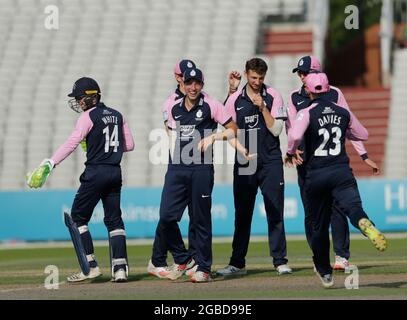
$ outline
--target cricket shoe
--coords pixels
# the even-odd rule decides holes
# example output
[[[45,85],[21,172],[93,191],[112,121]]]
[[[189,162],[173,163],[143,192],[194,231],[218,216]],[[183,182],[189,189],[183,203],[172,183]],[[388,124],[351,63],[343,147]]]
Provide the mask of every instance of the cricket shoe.
[[[284,265],[280,265],[276,267],[276,268],[278,275],[290,274],[292,273],[292,269],[290,268],[288,264],[282,264]]]
[[[321,281],[324,288],[330,288],[334,286],[334,282],[332,274],[327,274],[323,276],[320,275],[319,272],[316,272],[317,275]]]
[[[159,278],[166,278],[167,276],[171,271],[169,267],[168,266],[162,267],[155,267],[150,259],[149,261],[147,269],[147,270],[149,274],[155,276]]]
[[[366,218],[361,218],[358,223],[359,227],[363,234],[367,236],[373,244],[377,250],[382,251],[386,250],[387,248],[387,241],[385,237],[378,229],[374,227],[371,221]]]
[[[84,275],[82,271],[77,273],[75,273],[67,277],[67,281],[71,283],[81,282],[89,279],[93,279],[98,277],[102,275],[101,271],[100,271],[99,267],[94,267],[96,268],[90,268],[90,271],[88,275]]]
[[[188,267],[185,273],[188,277],[190,277],[196,272],[197,272],[198,265],[196,263],[195,265],[188,269]]]
[[[200,271],[198,271],[191,275],[191,282],[195,283],[199,283],[208,282],[212,281],[212,279],[209,274],[209,273],[204,272]]]
[[[171,280],[175,280],[179,278],[184,275],[187,269],[187,264],[176,264],[174,263],[170,268],[170,272],[165,277]]]
[[[128,277],[127,274],[126,270],[121,268],[115,272],[114,271],[114,275],[112,279],[112,282],[120,283],[127,282]]]
[[[349,269],[349,262],[346,258],[338,256],[335,256],[335,263],[333,267],[334,270],[340,270],[345,271],[348,267]]]
[[[245,275],[247,274],[247,270],[244,268],[238,268],[234,266],[230,265],[227,265],[226,267],[217,271],[217,274],[223,276]]]

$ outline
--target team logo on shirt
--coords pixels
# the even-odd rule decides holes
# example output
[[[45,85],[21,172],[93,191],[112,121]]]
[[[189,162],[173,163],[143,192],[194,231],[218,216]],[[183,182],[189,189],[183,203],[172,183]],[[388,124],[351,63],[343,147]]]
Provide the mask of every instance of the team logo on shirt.
[[[197,121],[201,121],[202,119],[203,114],[202,110],[198,110],[196,114],[196,116],[195,120]]]
[[[255,115],[245,117],[245,124],[248,125],[249,130],[254,128],[257,127],[259,120],[259,115],[257,114]]]

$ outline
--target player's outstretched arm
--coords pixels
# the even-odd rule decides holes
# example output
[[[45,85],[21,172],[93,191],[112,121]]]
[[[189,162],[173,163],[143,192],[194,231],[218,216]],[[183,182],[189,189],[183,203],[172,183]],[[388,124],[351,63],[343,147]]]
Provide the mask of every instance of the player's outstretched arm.
[[[350,116],[350,120],[347,132],[346,133],[346,137],[351,140],[360,141],[365,141],[367,140],[369,135],[367,130],[360,122],[354,114],[350,111],[349,110]]]

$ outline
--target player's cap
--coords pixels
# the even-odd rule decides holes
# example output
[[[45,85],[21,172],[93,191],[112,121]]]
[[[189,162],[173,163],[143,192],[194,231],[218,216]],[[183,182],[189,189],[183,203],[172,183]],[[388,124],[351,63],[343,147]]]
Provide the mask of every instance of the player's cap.
[[[188,82],[188,81],[193,79],[201,82],[204,83],[204,78],[203,74],[201,70],[197,68],[191,68],[193,69],[188,69],[184,72],[183,77],[184,82]]]
[[[297,67],[292,70],[293,73],[300,71],[301,72],[308,73],[312,71],[321,71],[321,65],[318,59],[314,56],[303,56],[299,61]]]
[[[327,92],[330,90],[329,81],[327,75],[324,73],[309,73],[305,78],[305,85],[308,91],[312,93],[322,93]]]
[[[94,79],[86,77],[82,77],[75,82],[71,93],[67,95],[69,96],[67,97],[80,97],[86,95],[96,94],[100,94],[100,89],[98,84]]]
[[[180,61],[175,65],[174,69],[174,73],[178,75],[183,75],[186,70],[189,69],[196,68],[196,66],[194,62],[191,60],[185,59]]]

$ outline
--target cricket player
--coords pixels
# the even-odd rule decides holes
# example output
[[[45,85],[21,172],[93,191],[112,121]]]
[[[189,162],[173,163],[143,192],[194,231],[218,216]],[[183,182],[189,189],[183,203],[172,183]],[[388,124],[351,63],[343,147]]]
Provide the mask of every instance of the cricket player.
[[[73,152],[82,140],[86,140],[87,150],[87,159],[85,163],[86,168],[80,178],[81,184],[74,200],[71,211],[71,216],[76,230],[69,230],[77,233],[79,239],[72,238],[79,257],[83,249],[90,269],[87,275],[82,271],[68,277],[68,282],[79,282],[97,277],[101,275],[94,253],[93,241],[88,227],[93,211],[98,202],[102,200],[105,215],[104,222],[109,233],[109,240],[111,256],[112,282],[125,282],[128,277],[128,266],[126,244],[126,238],[120,205],[120,201],[122,182],[122,175],[120,165],[123,153],[134,150],[134,141],[127,122],[119,112],[101,103],[101,94],[99,86],[94,79],[83,77],[76,81],[71,92],[67,95],[72,98],[69,102],[71,108],[77,112],[82,112],[72,133],[65,143],[61,145],[51,158],[43,160],[40,166],[29,175],[27,182],[31,188],[40,188],[45,182],[52,170]],[[80,244],[77,249],[76,243]]]
[[[229,264],[224,268],[217,271],[218,274],[224,276],[247,274],[245,259],[248,249],[254,205],[258,188],[260,188],[263,196],[267,218],[270,254],[273,258],[273,264],[279,274],[287,274],[293,272],[287,263],[286,254],[286,241],[283,218],[284,204],[284,180],[282,156],[280,146],[279,136],[284,126],[284,122],[287,118],[286,110],[280,93],[263,83],[268,69],[267,64],[262,59],[254,58],[246,62],[245,73],[247,84],[240,90],[231,95],[227,101],[226,106],[227,112],[231,114],[233,119],[237,124],[240,132],[238,141],[246,150],[248,155],[258,155],[247,163],[241,161],[236,153],[233,185],[235,212],[235,228],[232,247],[233,249]],[[244,175],[242,168],[246,168],[253,161],[257,161],[255,170]]]
[[[311,72],[321,72],[321,65],[317,58],[313,56],[304,56],[299,61],[297,67],[291,71],[297,74],[303,83],[301,88],[294,91],[290,94],[288,105],[288,119],[286,122],[287,135],[291,130],[292,124],[295,120],[296,116],[299,111],[309,107],[311,100],[304,87],[304,78]],[[349,265],[350,252],[349,225],[345,214],[341,212],[338,206],[334,202],[331,220],[331,225],[333,245],[335,256],[334,270],[345,270]],[[323,94],[323,98],[336,104],[348,110],[350,109],[345,98],[340,89],[330,85],[329,91]],[[372,168],[374,174],[379,174],[379,169],[375,162],[369,159],[367,152],[362,141],[351,141],[352,145],[365,163]],[[300,192],[304,208],[306,200],[304,189],[305,178],[306,174],[306,164],[297,166],[298,182],[300,188]],[[305,211],[305,231],[308,243],[311,238],[310,212]],[[305,152],[303,146],[299,146],[299,153]],[[303,154],[301,158],[306,157]]]
[[[221,103],[203,94],[204,78],[201,69],[187,69],[183,75],[185,97],[169,106],[166,113],[167,126],[175,140],[174,145],[170,153],[170,161],[165,178],[160,207],[160,222],[166,244],[173,256],[175,264],[167,278],[174,280],[186,273],[187,264],[191,262],[191,257],[184,245],[178,224],[186,207],[190,206],[195,237],[194,242],[196,251],[195,260],[197,265],[196,271],[190,275],[191,282],[206,282],[211,280],[210,276],[212,261],[212,229],[211,218],[212,192],[214,181],[214,171],[212,153],[212,145],[217,140],[226,140],[235,137],[237,128],[231,117]],[[218,123],[227,128],[222,132],[216,133]]]
[[[328,288],[334,286],[329,256],[329,226],[334,203],[349,218],[351,223],[370,239],[376,248],[381,251],[386,250],[387,242],[384,236],[372,223],[363,209],[356,181],[349,165],[349,159],[346,152],[345,143],[346,138],[357,141],[367,140],[368,132],[353,114],[348,110],[324,98],[324,94],[329,92],[330,88],[327,76],[323,73],[310,73],[305,78],[305,88],[311,99],[311,105],[299,111],[288,136],[288,149],[285,162],[288,166],[292,166],[298,158],[296,150],[304,140],[306,173],[305,183],[306,209],[310,214],[310,225],[312,229],[310,242],[316,271],[324,287]]]
[[[158,223],[153,246],[152,256],[148,264],[147,270],[149,274],[156,276],[160,278],[165,278],[169,275],[171,270],[174,266],[169,267],[167,264],[167,247],[162,234],[162,225]],[[163,105],[162,109],[165,127],[168,133],[167,122],[168,118],[167,109],[177,101],[185,97],[185,90],[183,78],[183,74],[187,69],[196,68],[196,64],[191,60],[187,59],[183,59],[176,64],[174,68],[174,75],[177,82],[177,87],[174,93],[169,96]],[[189,204],[188,209],[189,216],[188,249],[191,259],[189,264],[187,264],[187,269],[185,273],[189,276],[196,272],[198,266],[195,262],[194,258],[196,250],[194,244],[194,233],[192,220],[192,209]],[[228,93],[228,97],[232,94],[237,91],[240,84],[241,74],[237,71],[232,71],[228,76],[229,88]],[[201,92],[206,96],[208,96],[205,92]]]
[[[159,278],[165,278],[170,274],[171,268],[167,264],[167,253],[168,249],[163,232],[163,228],[162,224],[158,223],[153,244],[152,256],[148,264],[147,270],[149,274],[156,276]],[[177,82],[176,91],[167,98],[162,107],[165,128],[168,132],[167,122],[168,120],[167,109],[177,101],[185,97],[185,92],[183,78],[183,74],[186,70],[196,68],[195,63],[191,60],[187,59],[183,59],[176,64],[174,68],[174,76]],[[194,241],[194,233],[192,221],[191,209],[188,205],[189,221],[188,244],[188,249],[191,259],[187,267],[187,271],[191,270],[191,268],[195,266],[195,261],[193,258],[195,254]]]

